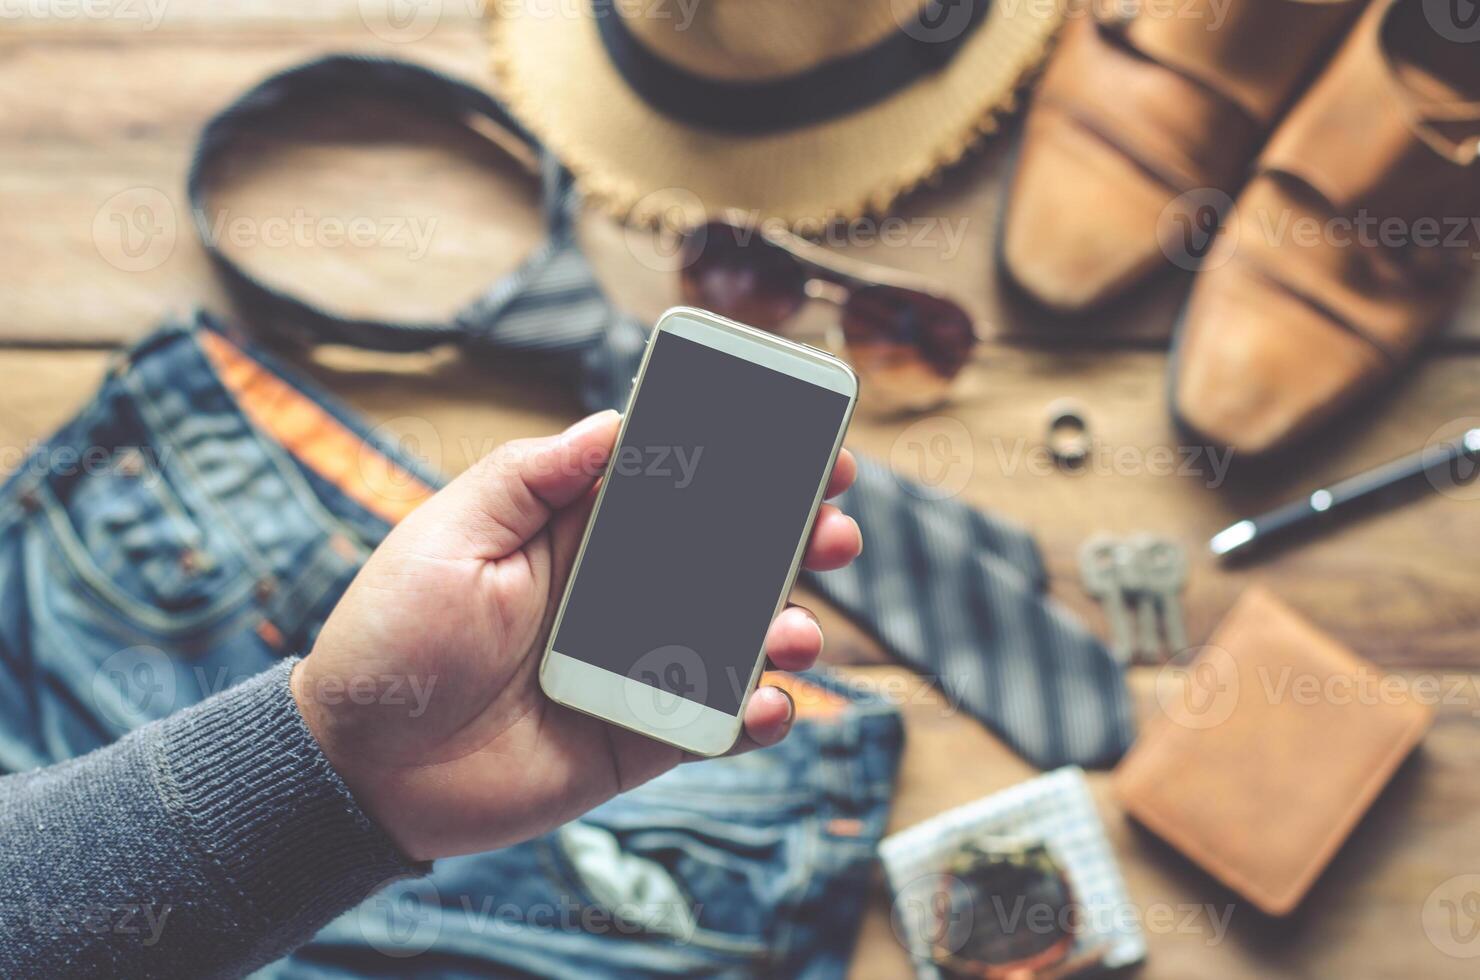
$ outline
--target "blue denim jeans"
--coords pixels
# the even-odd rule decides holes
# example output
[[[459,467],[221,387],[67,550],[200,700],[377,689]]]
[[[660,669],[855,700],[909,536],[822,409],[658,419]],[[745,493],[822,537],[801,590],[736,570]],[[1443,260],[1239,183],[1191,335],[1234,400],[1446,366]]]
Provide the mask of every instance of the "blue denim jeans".
[[[192,322],[164,327],[118,359],[97,396],[51,439],[30,449],[0,494],[0,772],[25,770],[74,757],[254,674],[284,655],[306,652],[331,608],[392,522],[438,483],[396,447],[375,438],[362,422],[202,315]],[[790,976],[841,977],[856,934],[878,840],[883,833],[901,742],[900,720],[889,705],[823,673],[797,680],[799,723],[787,743],[745,756],[684,766],[540,839],[504,850],[439,862],[428,878],[395,882],[328,927],[295,955],[265,970],[269,976]]]
[[[683,766],[600,807],[576,823],[517,847],[438,862],[430,879],[398,881],[328,927],[272,976],[350,976],[763,977],[843,977],[863,908],[893,786],[900,732],[896,713],[827,675],[811,674],[806,682],[847,702],[840,715],[826,720],[803,720],[781,746],[737,758]]]

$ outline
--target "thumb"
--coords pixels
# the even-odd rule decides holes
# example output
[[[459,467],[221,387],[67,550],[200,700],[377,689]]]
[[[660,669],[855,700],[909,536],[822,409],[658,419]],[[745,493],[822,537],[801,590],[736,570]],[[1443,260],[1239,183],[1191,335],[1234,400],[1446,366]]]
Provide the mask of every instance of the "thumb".
[[[609,461],[621,420],[620,413],[609,410],[585,418],[556,436],[519,440],[502,445],[451,482],[438,496],[437,506],[420,508],[451,534],[452,557],[492,560],[515,552],[544,527],[553,514],[582,497],[593,486]]]

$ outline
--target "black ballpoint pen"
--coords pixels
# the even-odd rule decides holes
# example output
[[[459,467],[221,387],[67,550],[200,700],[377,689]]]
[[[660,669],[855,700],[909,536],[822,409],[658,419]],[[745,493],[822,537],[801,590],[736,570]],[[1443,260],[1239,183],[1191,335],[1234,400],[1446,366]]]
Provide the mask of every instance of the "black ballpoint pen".
[[[1258,516],[1241,520],[1218,532],[1209,541],[1209,550],[1218,558],[1230,558],[1251,551],[1272,539],[1309,526],[1358,503],[1423,479],[1438,487],[1436,479],[1460,461],[1480,462],[1480,428],[1473,428],[1452,441],[1428,446],[1417,452],[1311,493],[1305,497]]]

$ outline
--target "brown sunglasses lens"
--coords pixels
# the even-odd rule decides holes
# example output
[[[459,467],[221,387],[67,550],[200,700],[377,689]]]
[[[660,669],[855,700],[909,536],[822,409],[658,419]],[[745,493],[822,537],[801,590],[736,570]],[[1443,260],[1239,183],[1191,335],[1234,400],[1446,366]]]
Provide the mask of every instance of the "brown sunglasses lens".
[[[764,329],[775,329],[798,310],[805,299],[806,274],[799,263],[783,249],[765,240],[758,230],[713,221],[687,234],[683,246],[680,282],[683,301]]]
[[[866,375],[871,386],[896,400],[903,396],[910,404],[924,404],[944,397],[949,382],[965,367],[977,342],[970,315],[955,302],[914,290],[890,286],[863,286],[850,296],[841,315],[848,355],[860,373]]]

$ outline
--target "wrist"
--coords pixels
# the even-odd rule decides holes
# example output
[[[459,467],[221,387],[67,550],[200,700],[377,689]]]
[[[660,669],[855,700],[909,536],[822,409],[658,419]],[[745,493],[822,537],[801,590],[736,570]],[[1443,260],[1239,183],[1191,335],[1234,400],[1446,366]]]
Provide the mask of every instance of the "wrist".
[[[274,923],[323,922],[392,877],[423,872],[357,804],[302,715],[291,681],[300,664],[281,664],[161,723],[158,758],[160,788],[168,805],[187,823],[191,840],[259,912]]]
[[[357,759],[356,753],[345,747],[345,740],[339,737],[344,720],[336,716],[335,707],[343,705],[343,699],[335,697],[328,702],[317,695],[321,689],[309,658],[304,658],[295,664],[289,677],[288,687],[304,726],[329,764],[364,814],[408,857],[420,861],[431,860],[430,856],[421,853],[415,841],[405,835],[395,819],[395,809],[381,805],[380,784],[385,775]]]
[[[292,667],[288,680],[289,691],[305,727],[318,745],[320,749],[337,771],[340,767],[335,759],[332,747],[329,743],[328,721],[323,715],[323,706],[314,698],[309,696],[307,674],[307,659],[299,659]]]

